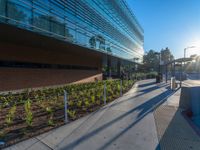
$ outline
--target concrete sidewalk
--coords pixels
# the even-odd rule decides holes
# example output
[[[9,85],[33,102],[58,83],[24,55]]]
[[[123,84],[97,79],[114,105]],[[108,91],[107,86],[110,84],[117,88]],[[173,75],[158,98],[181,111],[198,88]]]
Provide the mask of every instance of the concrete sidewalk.
[[[76,150],[101,150],[105,149],[114,150],[118,149],[125,150],[130,150],[134,149],[139,150],[153,150],[158,148],[157,128],[155,124],[153,112],[154,109],[157,105],[162,103],[168,97],[173,94],[166,84],[155,84],[155,80],[144,80],[136,83],[134,87],[127,93],[120,98],[109,104],[105,106],[99,110],[87,116],[68,124],[36,137],[17,144],[13,146],[6,149],[19,150],[29,149],[36,150],[40,150],[38,149],[47,150],[51,149]]]
[[[177,90],[173,95],[169,97],[167,101],[155,110],[154,113],[155,121],[158,135],[159,143],[157,149],[166,150],[199,150],[200,148],[200,138],[199,136],[188,122],[184,117],[182,114],[183,109],[179,107],[180,95],[181,90]]]

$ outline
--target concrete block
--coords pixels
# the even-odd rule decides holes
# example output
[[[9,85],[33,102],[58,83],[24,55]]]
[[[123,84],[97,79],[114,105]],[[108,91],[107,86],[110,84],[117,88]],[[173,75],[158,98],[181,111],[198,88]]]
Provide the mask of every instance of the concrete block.
[[[200,86],[194,86],[196,87],[191,87],[190,89],[191,103],[191,109],[193,113],[193,115],[194,117],[199,116],[200,116]]]
[[[190,101],[191,99],[190,87],[182,87],[181,90],[180,99],[179,103],[179,107],[183,109],[190,109],[191,107]]]

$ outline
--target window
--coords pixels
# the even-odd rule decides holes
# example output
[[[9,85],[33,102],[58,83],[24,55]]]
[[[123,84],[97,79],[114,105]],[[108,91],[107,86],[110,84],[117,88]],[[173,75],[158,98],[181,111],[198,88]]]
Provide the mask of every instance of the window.
[[[0,0],[0,15],[5,16],[6,8],[6,0]]]
[[[36,30],[39,30],[37,31],[42,32],[41,30],[49,32],[50,30],[50,23],[48,14],[41,14],[37,12],[34,12],[33,19],[33,26],[37,27],[36,28]]]
[[[91,0],[0,0],[0,16],[5,16],[6,14],[8,18],[8,23],[16,25],[19,27],[28,29],[48,36],[52,36],[56,38],[74,43],[79,44],[118,56],[119,58],[122,57],[126,59],[131,59],[136,55],[142,57],[143,53],[143,32],[134,17],[130,13],[122,1],[123,0],[113,1]],[[2,17],[0,17],[0,21],[4,21]]]
[[[26,4],[23,2],[21,2],[13,0],[9,0],[7,4],[7,10],[8,14],[7,14],[9,18],[10,18],[12,19],[8,21],[11,23],[25,28],[28,28],[30,23],[32,13],[31,8],[31,6]]]
[[[59,35],[65,36],[65,26],[64,19],[58,19],[57,17],[53,16],[51,16],[51,32],[55,33]]]

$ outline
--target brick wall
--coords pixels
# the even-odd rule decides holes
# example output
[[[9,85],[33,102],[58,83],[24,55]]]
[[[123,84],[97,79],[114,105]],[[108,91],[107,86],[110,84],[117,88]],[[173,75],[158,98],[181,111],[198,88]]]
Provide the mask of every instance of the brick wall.
[[[68,83],[75,83],[88,82],[95,81],[95,78],[99,79],[97,80],[102,80],[102,74],[96,71],[73,70],[65,70],[45,69],[34,69],[14,68],[0,68],[0,91],[6,91],[11,90],[22,89],[40,87],[54,85],[60,85]]]
[[[101,65],[101,58],[98,56],[88,53],[84,52],[86,53],[81,52],[79,53],[74,53],[70,51],[66,48],[65,50],[57,48],[51,49],[52,47],[46,49],[34,48],[26,46],[17,45],[6,43],[0,43],[0,49],[1,51],[0,60],[19,61],[33,62],[37,63],[41,63],[60,64],[65,64],[78,65],[96,67],[97,65],[98,69]]]
[[[70,70],[64,69],[44,69],[22,68],[10,68],[0,67],[0,91],[4,91],[20,89],[31,88],[45,86],[57,85],[69,83],[74,83],[87,82],[94,81],[97,77],[100,81],[102,78],[101,68],[102,64],[102,60],[101,56],[89,51],[83,51],[80,47],[74,46],[75,50],[72,46],[68,47],[61,48],[55,44],[54,46],[48,46],[46,43],[46,48],[40,48],[22,45],[23,44],[17,44],[2,42],[0,42],[0,51],[1,49],[0,61],[19,61],[37,63],[57,64],[68,65],[72,65],[94,67],[99,69],[95,70],[74,70],[68,69]],[[76,52],[72,51],[76,50]]]

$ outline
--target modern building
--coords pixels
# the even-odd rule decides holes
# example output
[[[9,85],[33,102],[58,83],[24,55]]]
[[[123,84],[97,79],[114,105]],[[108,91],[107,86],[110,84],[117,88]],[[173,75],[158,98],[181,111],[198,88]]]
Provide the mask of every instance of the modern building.
[[[143,34],[143,30],[132,12],[124,0],[0,0],[0,87],[0,91],[7,90],[21,89],[25,88],[58,85],[75,82],[85,82],[97,80],[101,80],[103,75],[108,76],[119,76],[122,69],[132,69],[134,62],[141,63],[143,55],[143,45],[144,39]]]

